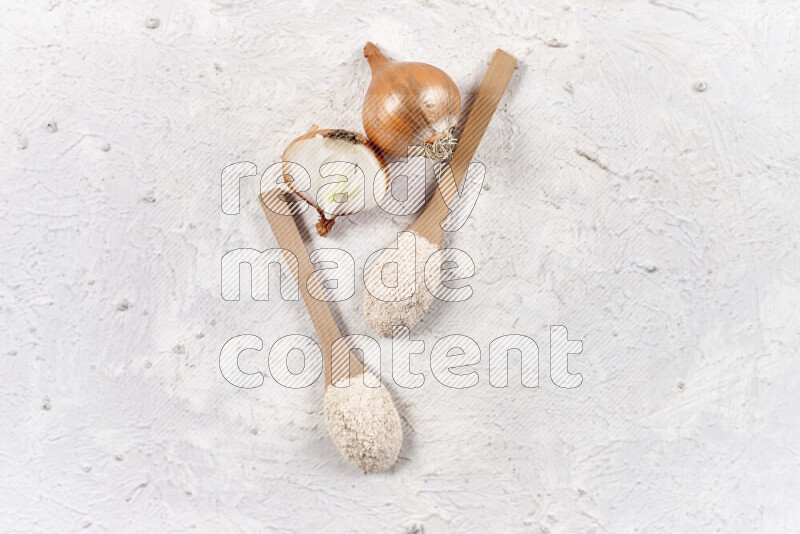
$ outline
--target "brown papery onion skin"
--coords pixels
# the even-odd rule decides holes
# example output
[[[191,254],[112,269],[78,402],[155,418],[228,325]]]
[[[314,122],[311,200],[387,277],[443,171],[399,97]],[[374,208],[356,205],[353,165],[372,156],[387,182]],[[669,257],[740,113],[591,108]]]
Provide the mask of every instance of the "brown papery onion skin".
[[[409,146],[422,146],[427,157],[441,161],[450,161],[455,144],[454,132],[461,109],[461,100],[457,86],[447,74],[432,65],[414,62],[392,62],[385,58],[375,44],[369,42],[364,49],[364,55],[368,60],[372,73],[372,80],[366,94],[362,112],[363,125],[368,138],[383,151],[394,156],[407,156]]]

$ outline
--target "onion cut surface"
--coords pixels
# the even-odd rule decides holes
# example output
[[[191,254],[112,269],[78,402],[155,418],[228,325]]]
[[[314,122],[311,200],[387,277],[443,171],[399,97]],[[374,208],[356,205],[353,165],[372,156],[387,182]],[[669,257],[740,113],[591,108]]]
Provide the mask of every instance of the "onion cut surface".
[[[389,187],[389,178],[383,157],[365,137],[357,133],[339,129],[318,129],[314,126],[310,131],[292,142],[283,153],[284,180],[290,190],[316,209],[321,217],[317,225],[317,232],[323,236],[327,235],[334,223],[335,218],[375,208],[382,199]],[[308,181],[298,180],[296,176],[292,176],[290,163],[298,164],[308,172]]]

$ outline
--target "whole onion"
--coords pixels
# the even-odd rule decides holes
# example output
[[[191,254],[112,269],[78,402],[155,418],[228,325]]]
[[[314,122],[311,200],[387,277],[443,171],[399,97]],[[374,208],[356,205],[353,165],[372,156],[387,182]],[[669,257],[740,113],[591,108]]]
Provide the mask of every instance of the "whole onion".
[[[365,131],[370,140],[383,151],[393,156],[407,156],[409,146],[422,146],[428,158],[440,161],[447,161],[451,158],[456,143],[454,132],[461,109],[461,101],[459,91],[452,79],[440,69],[428,64],[413,62],[392,62],[386,59],[371,41],[363,49],[372,71],[372,80],[366,94],[362,112],[362,118]]]

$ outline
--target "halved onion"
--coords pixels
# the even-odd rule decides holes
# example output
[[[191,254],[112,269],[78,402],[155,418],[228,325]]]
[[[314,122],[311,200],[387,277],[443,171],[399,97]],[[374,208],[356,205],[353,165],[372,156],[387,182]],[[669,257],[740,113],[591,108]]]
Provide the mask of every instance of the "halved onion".
[[[389,178],[384,159],[369,140],[360,134],[340,129],[318,129],[315,125],[305,134],[292,141],[283,154],[284,180],[290,190],[316,209],[321,217],[316,226],[319,234],[324,237],[330,231],[336,217],[369,210],[377,206],[389,188]],[[301,190],[294,185],[290,172],[290,162],[301,165],[310,175],[310,187]]]

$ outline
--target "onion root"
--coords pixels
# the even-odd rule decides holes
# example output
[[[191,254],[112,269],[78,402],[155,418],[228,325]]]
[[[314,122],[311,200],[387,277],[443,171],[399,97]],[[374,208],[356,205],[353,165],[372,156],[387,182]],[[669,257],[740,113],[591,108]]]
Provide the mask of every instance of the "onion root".
[[[435,135],[432,141],[425,142],[423,147],[426,158],[445,163],[449,162],[452,158],[455,148],[457,144],[457,140],[453,133],[455,129],[452,128],[447,131]]]

